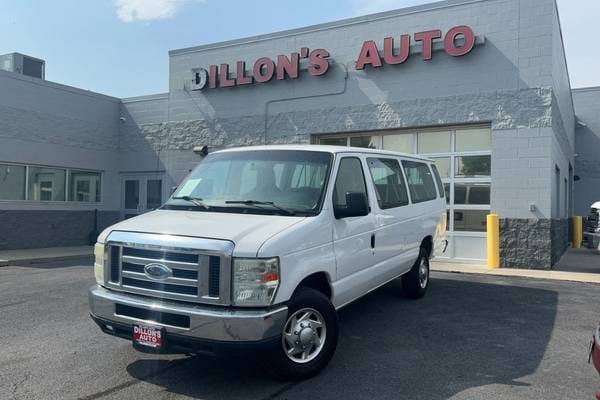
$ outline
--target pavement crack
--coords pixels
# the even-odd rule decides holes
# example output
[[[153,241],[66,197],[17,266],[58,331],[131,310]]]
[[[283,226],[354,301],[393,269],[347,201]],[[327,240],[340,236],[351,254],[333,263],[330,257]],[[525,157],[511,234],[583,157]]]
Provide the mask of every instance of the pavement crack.
[[[23,377],[19,380],[18,380],[14,383],[11,391],[12,395],[16,398],[17,391],[29,380],[31,374],[29,371],[25,371]]]
[[[192,358],[186,358],[184,359],[176,360],[171,362],[165,367],[151,373],[143,376],[139,378],[132,379],[115,386],[111,388],[82,397],[78,398],[78,400],[93,400],[101,398],[119,391],[137,384],[159,375],[164,372],[168,370],[180,366]]]

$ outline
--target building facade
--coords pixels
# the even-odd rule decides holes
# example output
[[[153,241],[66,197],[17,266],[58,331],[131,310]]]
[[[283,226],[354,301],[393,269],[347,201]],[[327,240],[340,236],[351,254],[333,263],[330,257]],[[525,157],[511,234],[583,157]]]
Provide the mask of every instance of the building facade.
[[[597,89],[571,90],[555,0],[451,0],[266,35],[170,51],[169,93],[122,100],[0,70],[0,249],[83,244],[97,230],[117,220],[156,208],[201,159],[192,148],[206,145],[211,150],[233,146],[282,143],[318,143],[371,147],[426,154],[437,162],[447,190],[450,243],[446,258],[479,262],[486,257],[485,215],[493,211],[501,217],[501,262],[504,267],[551,268],[569,245],[569,219],[574,210],[585,215],[591,198],[600,199],[600,157],[588,147],[599,140],[600,128],[597,122],[600,93]],[[584,149],[578,150],[581,135]]]

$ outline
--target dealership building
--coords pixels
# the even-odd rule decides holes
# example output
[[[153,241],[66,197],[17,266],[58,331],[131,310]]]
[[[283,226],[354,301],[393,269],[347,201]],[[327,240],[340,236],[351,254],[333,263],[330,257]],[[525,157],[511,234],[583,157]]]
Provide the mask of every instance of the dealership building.
[[[451,0],[264,35],[170,51],[169,93],[120,99],[44,80],[44,61],[14,53],[0,57],[0,123],[0,250],[87,244],[94,232],[114,222],[157,208],[203,156],[193,149],[207,145],[210,152],[225,147],[265,144],[314,143],[368,147],[427,155],[436,161],[448,192],[448,250],[443,256],[455,260],[479,262],[486,259],[486,214],[495,213],[500,217],[500,250],[502,267],[551,268],[569,246],[569,217],[587,214],[591,203],[600,199],[600,88],[571,89],[555,0]]]

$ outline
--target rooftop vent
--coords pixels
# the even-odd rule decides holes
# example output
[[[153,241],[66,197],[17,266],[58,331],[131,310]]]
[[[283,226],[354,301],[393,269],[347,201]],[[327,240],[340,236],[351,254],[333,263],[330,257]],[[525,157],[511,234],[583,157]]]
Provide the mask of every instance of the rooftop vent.
[[[43,60],[18,53],[8,53],[10,54],[0,55],[0,69],[40,79],[45,79],[45,61]]]

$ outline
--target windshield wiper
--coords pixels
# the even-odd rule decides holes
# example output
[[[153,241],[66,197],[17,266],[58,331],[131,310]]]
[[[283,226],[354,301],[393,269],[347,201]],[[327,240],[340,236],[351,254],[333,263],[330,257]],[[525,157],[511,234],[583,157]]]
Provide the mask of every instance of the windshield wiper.
[[[288,215],[292,216],[296,214],[294,210],[287,209],[278,205],[273,202],[260,201],[256,200],[232,200],[224,202],[227,204],[238,204],[259,206],[264,205],[270,206]]]
[[[172,199],[177,200],[182,200],[190,202],[197,206],[201,207],[205,209],[209,209],[211,207],[204,203],[203,204],[203,199],[198,197],[193,197],[186,195],[184,196],[180,196],[172,197]]]

